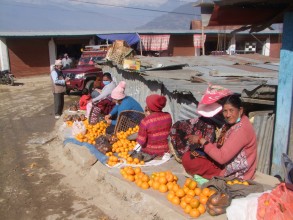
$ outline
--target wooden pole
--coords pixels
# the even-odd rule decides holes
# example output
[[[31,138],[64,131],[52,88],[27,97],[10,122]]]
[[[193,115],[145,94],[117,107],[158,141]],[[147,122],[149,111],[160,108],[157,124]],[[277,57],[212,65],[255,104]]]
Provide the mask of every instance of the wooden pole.
[[[205,51],[204,38],[204,27],[202,23],[202,34],[201,38],[202,48],[202,55],[205,55]]]
[[[275,175],[278,174],[282,174],[282,163],[281,158],[283,153],[287,154],[291,150],[289,149],[290,135],[290,128],[292,121],[293,87],[293,40],[292,42],[293,28],[292,24],[293,22],[293,12],[287,12],[284,16],[284,20],[282,46],[280,56],[280,63],[278,80],[277,101],[276,112],[276,116],[273,147],[272,164],[271,174]]]

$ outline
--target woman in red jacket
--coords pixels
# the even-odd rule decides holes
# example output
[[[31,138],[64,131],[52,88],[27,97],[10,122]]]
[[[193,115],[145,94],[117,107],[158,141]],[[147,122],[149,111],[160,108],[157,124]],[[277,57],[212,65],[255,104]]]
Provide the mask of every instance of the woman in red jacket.
[[[246,180],[249,179],[253,179],[255,174],[257,162],[257,143],[255,131],[247,116],[243,115],[243,109],[241,99],[236,95],[231,95],[221,100],[223,102],[222,106],[224,110],[222,110],[226,123],[222,128],[221,133],[216,143],[211,143],[200,136],[194,135],[187,137],[188,142],[193,143],[198,143],[201,149],[205,152],[206,156],[199,156],[192,158],[189,151],[185,153],[182,158],[182,163],[187,173],[192,175],[197,174],[209,179],[215,176],[222,176],[226,177],[231,176]]]

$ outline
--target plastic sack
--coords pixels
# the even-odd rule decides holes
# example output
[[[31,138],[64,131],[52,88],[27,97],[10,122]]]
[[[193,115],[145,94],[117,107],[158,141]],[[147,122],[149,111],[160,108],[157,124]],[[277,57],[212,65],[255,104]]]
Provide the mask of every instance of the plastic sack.
[[[215,216],[223,214],[226,212],[226,209],[231,203],[232,198],[231,197],[227,192],[222,192],[218,191],[210,197],[209,198],[206,205],[207,212],[212,216]]]
[[[74,121],[72,127],[72,135],[75,136],[79,134],[80,134],[84,135],[86,132],[86,128],[83,122],[81,121]]]
[[[257,216],[257,220],[272,220],[270,219],[279,220],[285,220],[292,219],[293,217],[293,191],[288,190],[285,185],[284,183],[280,183],[271,193],[264,193],[258,200]]]

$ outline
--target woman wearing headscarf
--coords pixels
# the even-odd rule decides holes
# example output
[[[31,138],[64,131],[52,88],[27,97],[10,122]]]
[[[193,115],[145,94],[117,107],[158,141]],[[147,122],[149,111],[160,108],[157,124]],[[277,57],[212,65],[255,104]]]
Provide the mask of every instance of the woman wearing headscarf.
[[[142,146],[142,152],[152,155],[156,155],[161,156],[165,153],[169,151],[168,143],[167,139],[172,125],[172,119],[170,114],[162,111],[166,104],[167,99],[163,96],[157,94],[153,94],[146,98],[146,107],[145,111],[147,112],[146,116],[140,123],[139,127],[138,136],[136,140],[139,145]]]
[[[144,112],[140,104],[133,98],[129,96],[126,96],[125,91],[126,85],[125,81],[121,81],[116,88],[112,91],[111,96],[111,97],[116,104],[115,106],[109,114],[105,116],[105,118],[106,122],[110,125],[107,129],[107,133],[113,133],[119,115],[122,111],[129,110],[135,110],[140,112]]]
[[[199,135],[190,136],[187,140],[193,144],[197,143],[199,147],[206,155],[205,157],[198,157],[192,158],[190,152],[185,153],[182,158],[182,163],[187,173],[192,175],[197,174],[209,179],[215,176],[232,177],[237,177],[244,180],[253,179],[256,171],[257,145],[256,135],[254,129],[247,116],[244,115],[242,101],[238,95],[230,95],[218,101],[222,104],[222,113],[226,122],[222,128],[220,135],[216,143],[212,143],[208,140]]]
[[[172,125],[170,136],[170,152],[174,155],[176,160],[181,163],[183,154],[189,151],[191,152],[192,157],[198,156],[200,154],[205,154],[200,150],[196,150],[198,143],[190,143],[187,139],[195,135],[199,135],[203,137],[212,143],[216,141],[216,130],[222,127],[224,123],[224,120],[221,112],[223,107],[217,103],[218,100],[229,95],[233,94],[233,92],[225,88],[219,86],[213,85],[209,85],[205,93],[200,101],[197,106],[196,113],[198,117],[191,119],[178,121]]]

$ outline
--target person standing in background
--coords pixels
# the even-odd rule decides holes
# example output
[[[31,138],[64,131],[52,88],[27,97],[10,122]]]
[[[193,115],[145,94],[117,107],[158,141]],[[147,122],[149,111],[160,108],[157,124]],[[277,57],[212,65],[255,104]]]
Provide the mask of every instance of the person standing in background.
[[[61,70],[62,68],[62,62],[61,60],[57,60],[56,59],[54,68],[51,72],[52,91],[54,96],[54,101],[55,115],[55,119],[59,119],[62,114],[64,105],[64,96],[66,89],[66,81],[68,80],[67,78],[65,79],[63,75]]]
[[[67,55],[69,54],[65,53],[63,58],[62,61],[63,69],[67,69],[72,68],[72,59]]]

